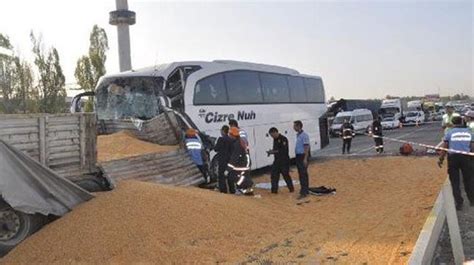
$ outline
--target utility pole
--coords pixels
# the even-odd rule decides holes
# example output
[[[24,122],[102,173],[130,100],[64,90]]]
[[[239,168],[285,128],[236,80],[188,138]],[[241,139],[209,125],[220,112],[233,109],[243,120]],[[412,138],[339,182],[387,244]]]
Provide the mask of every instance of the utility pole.
[[[117,26],[118,39],[119,61],[120,70],[121,72],[133,69],[132,68],[131,63],[130,40],[129,25],[134,25],[136,21],[136,16],[135,12],[128,10],[128,5],[127,0],[115,0],[117,10],[110,12],[109,23],[113,25]]]

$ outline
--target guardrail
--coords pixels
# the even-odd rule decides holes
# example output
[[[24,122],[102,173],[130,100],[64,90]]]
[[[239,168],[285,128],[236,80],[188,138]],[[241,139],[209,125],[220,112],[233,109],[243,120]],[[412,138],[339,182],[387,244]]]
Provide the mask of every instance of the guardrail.
[[[443,225],[447,221],[451,244],[455,261],[455,264],[460,265],[464,263],[464,252],[460,232],[451,185],[449,177],[445,182],[438,196],[433,208],[428,217],[419,236],[408,263],[410,265],[426,265],[431,264],[434,256],[437,244],[441,234]]]

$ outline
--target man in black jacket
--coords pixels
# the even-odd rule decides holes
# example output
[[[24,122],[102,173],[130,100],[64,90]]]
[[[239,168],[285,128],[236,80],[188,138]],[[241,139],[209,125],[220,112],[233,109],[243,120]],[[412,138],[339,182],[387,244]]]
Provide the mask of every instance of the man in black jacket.
[[[383,142],[383,130],[380,117],[376,117],[378,118],[375,118],[369,131],[369,135],[371,135],[374,139],[375,144],[375,148],[376,152],[380,154],[383,153],[384,149]]]
[[[350,123],[348,119],[345,119],[343,124],[341,127],[341,138],[343,139],[342,154],[346,154],[345,153],[347,149],[347,153],[350,154],[351,144],[354,133],[354,128],[352,124]]]
[[[290,192],[294,192],[294,188],[291,176],[289,174],[289,170],[290,162],[288,144],[288,140],[285,136],[281,135],[275,127],[269,129],[269,133],[274,140],[273,143],[273,149],[266,152],[269,155],[274,155],[274,161],[272,166],[271,175],[271,192],[277,195],[278,191],[278,185],[280,177],[280,174],[282,174],[285,181]]]
[[[230,159],[231,151],[232,139],[228,135],[229,131],[229,127],[225,124],[221,129],[221,137],[219,137],[214,148],[216,152],[216,156],[218,163],[218,183],[219,191],[223,193],[235,193],[235,183],[228,178],[225,174],[226,169]]]

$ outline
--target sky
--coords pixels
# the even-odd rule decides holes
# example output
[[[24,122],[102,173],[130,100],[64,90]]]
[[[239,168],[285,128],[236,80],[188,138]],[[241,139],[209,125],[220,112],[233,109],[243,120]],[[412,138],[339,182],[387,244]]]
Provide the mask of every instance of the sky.
[[[293,68],[301,73],[322,76],[327,97],[346,98],[381,98],[387,95],[398,96],[419,96],[436,93],[447,95],[462,93],[474,96],[474,0],[424,1],[407,0],[323,1],[158,1],[128,0],[129,9],[136,12],[137,23],[130,28],[133,69],[174,61],[228,59],[278,65]],[[75,83],[74,72],[77,59],[87,52],[89,44],[88,38],[94,23],[104,28],[108,34],[110,48],[106,64],[108,73],[119,72],[116,27],[108,24],[109,12],[115,9],[115,0],[1,0],[0,33],[7,34],[18,53],[32,62],[30,31],[41,34],[46,47],[53,46],[58,49],[67,83]]]

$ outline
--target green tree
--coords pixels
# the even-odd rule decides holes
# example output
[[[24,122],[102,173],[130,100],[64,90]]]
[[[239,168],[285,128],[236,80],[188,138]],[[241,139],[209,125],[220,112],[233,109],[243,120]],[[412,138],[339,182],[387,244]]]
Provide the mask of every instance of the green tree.
[[[33,44],[33,52],[35,56],[34,62],[38,70],[39,75],[38,86],[37,86],[40,98],[39,103],[39,111],[47,113],[56,113],[63,112],[66,107],[65,98],[66,100],[65,80],[60,63],[59,55],[57,49],[53,47],[45,51],[43,47],[42,39],[37,37],[31,32],[30,37]]]
[[[14,105],[12,101],[13,93],[12,78],[13,56],[13,48],[8,37],[0,33],[0,95],[1,96],[0,103],[0,112],[7,113],[14,113]]]
[[[104,29],[94,25],[89,38],[90,44],[88,54],[81,57],[77,62],[75,71],[75,75],[77,82],[81,88],[87,91],[94,91],[95,88],[99,80],[106,72],[105,64],[106,60],[106,53],[108,49],[108,41],[106,33]],[[92,111],[93,107],[92,106],[92,101],[90,98],[86,105],[85,111]]]
[[[13,83],[12,81],[14,92],[14,100],[17,104],[16,103],[17,110],[26,113],[38,112],[38,108],[37,104],[38,100],[38,93],[33,84],[34,78],[33,70],[30,64],[25,61],[20,59],[19,57],[15,57],[14,61],[13,76]]]

